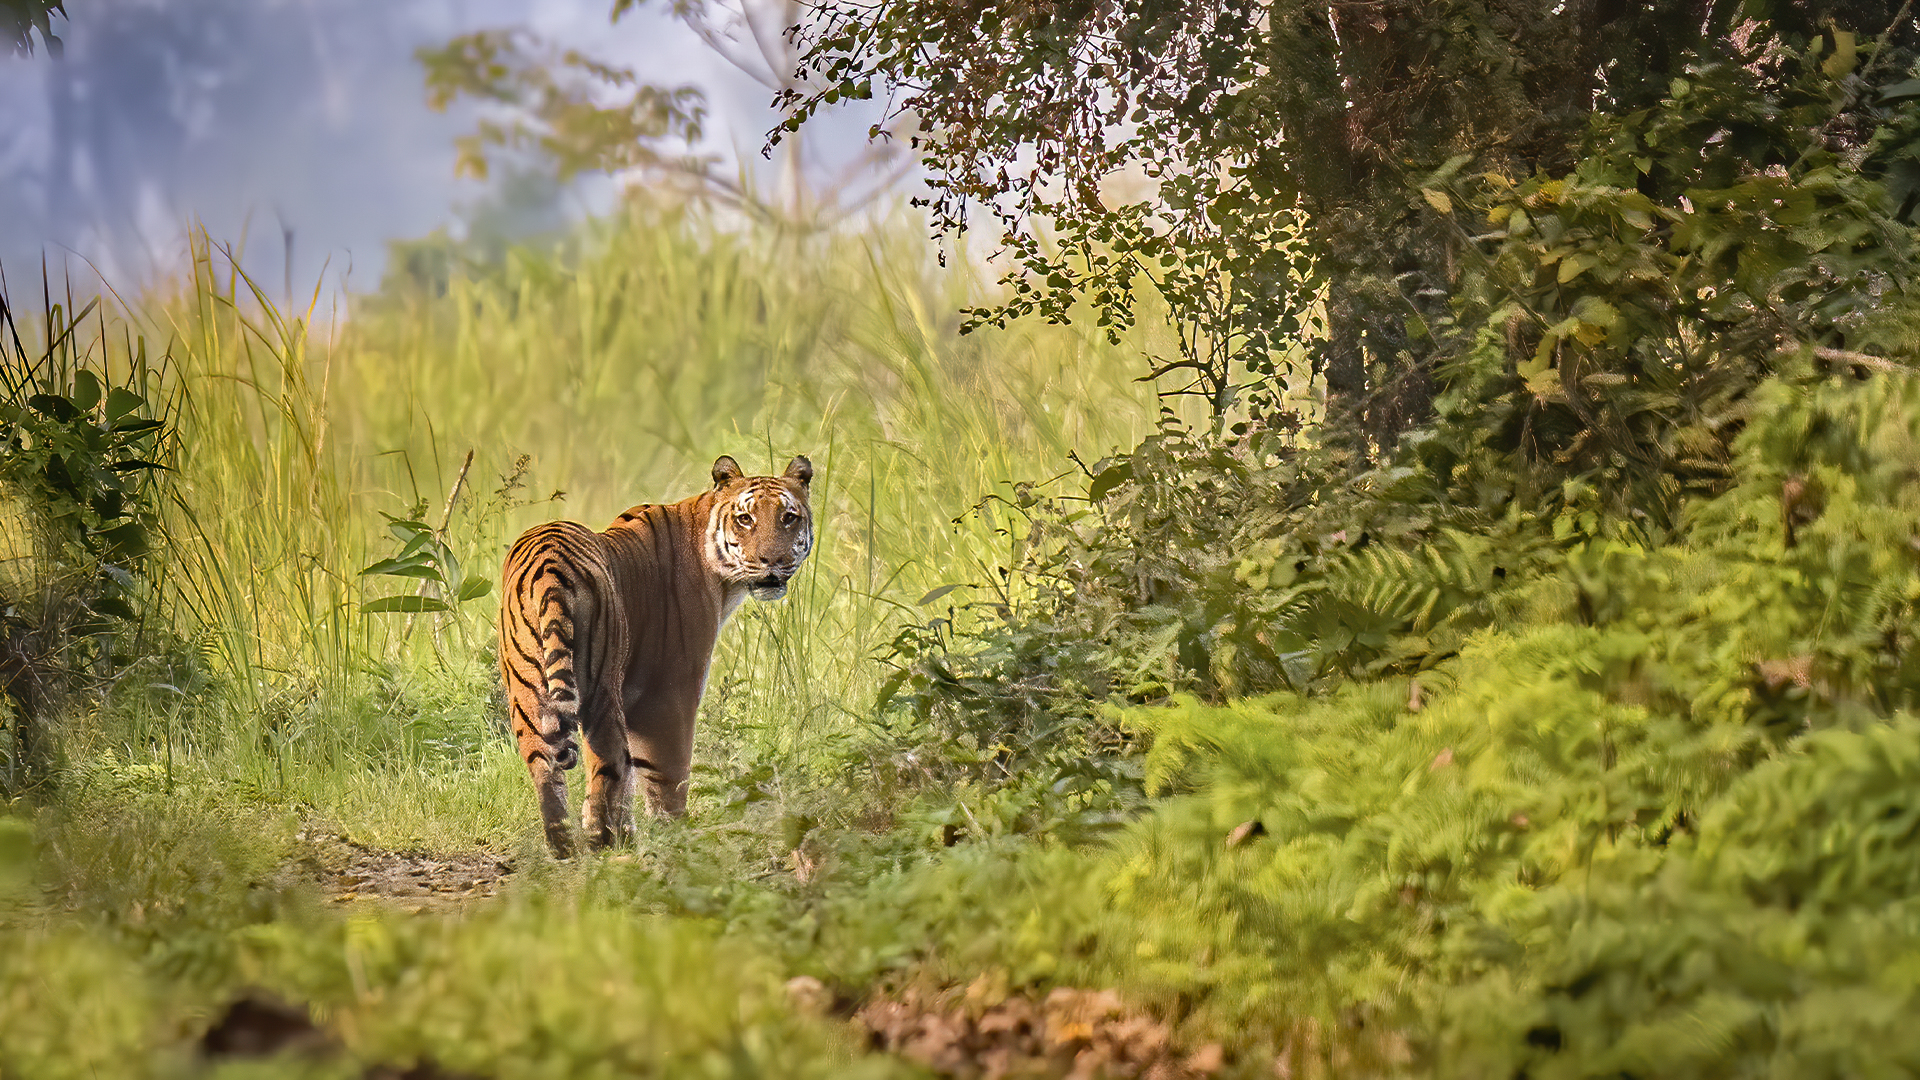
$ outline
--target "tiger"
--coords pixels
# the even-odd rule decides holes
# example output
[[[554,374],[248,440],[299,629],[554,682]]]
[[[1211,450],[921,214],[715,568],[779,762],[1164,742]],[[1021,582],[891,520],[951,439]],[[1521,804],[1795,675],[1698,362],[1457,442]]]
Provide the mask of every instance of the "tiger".
[[[732,456],[718,457],[711,470],[713,486],[678,503],[634,505],[598,534],[573,521],[554,521],[529,528],[511,548],[503,564],[498,648],[512,734],[534,785],[548,845],[558,859],[573,854],[565,771],[578,764],[583,742],[587,788],[580,822],[590,848],[601,849],[633,838],[635,787],[644,782],[646,808],[656,816],[678,817],[685,813],[696,715],[721,627],[749,596],[766,602],[781,598],[814,545],[809,497],[812,463],[796,455],[781,476],[746,476]]]

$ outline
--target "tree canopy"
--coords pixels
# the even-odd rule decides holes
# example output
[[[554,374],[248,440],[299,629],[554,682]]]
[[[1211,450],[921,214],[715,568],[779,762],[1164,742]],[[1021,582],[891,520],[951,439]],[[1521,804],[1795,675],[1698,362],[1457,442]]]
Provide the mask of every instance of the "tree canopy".
[[[64,0],[0,0],[0,39],[4,40],[11,52],[21,55],[31,54],[33,50],[33,32],[37,30],[51,54],[58,56],[63,42],[52,31],[51,17],[57,14],[65,19]]]
[[[1180,355],[1159,359],[1153,373],[1180,376],[1220,414],[1249,405],[1256,421],[1309,377],[1325,394],[1333,424],[1381,448],[1434,416],[1436,397],[1486,374],[1457,368],[1490,327],[1511,340],[1502,399],[1542,390],[1538,363],[1561,373],[1558,390],[1534,394],[1557,425],[1617,435],[1632,405],[1575,400],[1579,371],[1600,366],[1651,393],[1650,357],[1669,365],[1738,327],[1722,353],[1801,345],[1852,349],[1857,327],[1808,295],[1839,279],[1801,273],[1831,255],[1904,297],[1904,265],[1870,254],[1905,255],[1914,191],[1911,61],[1918,40],[1910,4],[1885,2],[1490,0],[1347,2],[1147,0],[1002,4],[891,0],[825,3],[802,27],[801,87],[783,93],[789,131],[842,98],[885,97],[891,117],[914,117],[913,145],[933,179],[925,201],[938,231],[955,235],[989,213],[1013,262],[1008,301],[973,313],[987,323],[1030,314],[1064,320],[1082,303],[1102,325],[1125,326],[1156,292],[1182,331]],[[1847,217],[1834,236],[1808,234],[1806,213]]]

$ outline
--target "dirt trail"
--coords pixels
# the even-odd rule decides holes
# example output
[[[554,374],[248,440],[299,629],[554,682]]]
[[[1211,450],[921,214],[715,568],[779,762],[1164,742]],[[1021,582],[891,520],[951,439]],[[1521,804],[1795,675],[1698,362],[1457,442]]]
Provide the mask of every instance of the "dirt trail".
[[[388,901],[417,912],[449,909],[469,900],[492,897],[515,871],[513,861],[487,852],[448,853],[415,853],[391,851],[367,846],[322,828],[310,827],[296,836],[301,848],[292,868],[299,875],[319,885],[334,903],[374,900]]]

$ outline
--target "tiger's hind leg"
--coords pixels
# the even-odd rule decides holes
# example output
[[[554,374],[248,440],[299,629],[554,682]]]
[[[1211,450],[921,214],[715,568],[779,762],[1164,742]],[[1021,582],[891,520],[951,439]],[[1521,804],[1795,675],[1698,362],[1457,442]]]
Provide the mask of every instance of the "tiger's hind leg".
[[[571,736],[538,693],[514,684],[513,676],[509,675],[509,708],[518,751],[526,765],[535,788],[548,845],[557,859],[571,856],[573,845],[568,809],[568,792],[565,770],[577,762],[578,755]]]
[[[578,763],[577,735],[582,705],[575,653],[577,621],[590,635],[596,614],[590,588],[574,589],[579,574],[569,563],[581,554],[567,548],[572,539],[563,523],[528,531],[510,554],[504,572],[499,641],[500,660],[509,700],[509,714],[517,746],[535,787],[547,842],[555,857],[567,858],[573,849],[565,771]]]
[[[624,724],[616,715],[610,723],[595,724],[586,731],[587,792],[582,808],[582,825],[589,847],[596,849],[632,842],[635,832],[633,804],[634,772],[629,763]]]
[[[577,763],[578,755],[573,736],[574,716],[564,702],[549,701],[540,676],[518,670],[522,666],[505,661],[510,721],[519,754],[527,767],[536,791],[547,843],[557,859],[571,856],[573,845],[568,808],[568,793],[565,771]],[[502,641],[502,652],[516,659],[525,654],[524,643],[508,639]]]
[[[587,791],[582,807],[582,827],[590,847],[596,850],[632,842],[635,832],[632,773],[627,753],[625,713],[621,691],[621,674],[628,662],[628,638],[624,615],[617,604],[610,604],[606,622],[587,659],[587,693],[589,709],[583,716]]]
[[[695,721],[702,685],[696,681],[691,689],[670,693],[659,693],[641,701],[629,703],[628,751],[650,815],[675,819],[685,815],[689,788]]]

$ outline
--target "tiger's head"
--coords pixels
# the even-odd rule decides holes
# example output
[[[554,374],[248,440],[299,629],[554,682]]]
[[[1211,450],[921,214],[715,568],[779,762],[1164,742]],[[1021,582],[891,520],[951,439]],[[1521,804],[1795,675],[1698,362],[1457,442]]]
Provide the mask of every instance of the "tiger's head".
[[[715,496],[708,523],[709,550],[719,574],[731,584],[745,585],[748,595],[763,601],[780,598],[812,547],[813,533],[808,495],[813,466],[805,456],[795,456],[781,476],[746,476],[731,456],[721,456],[712,468]]]

